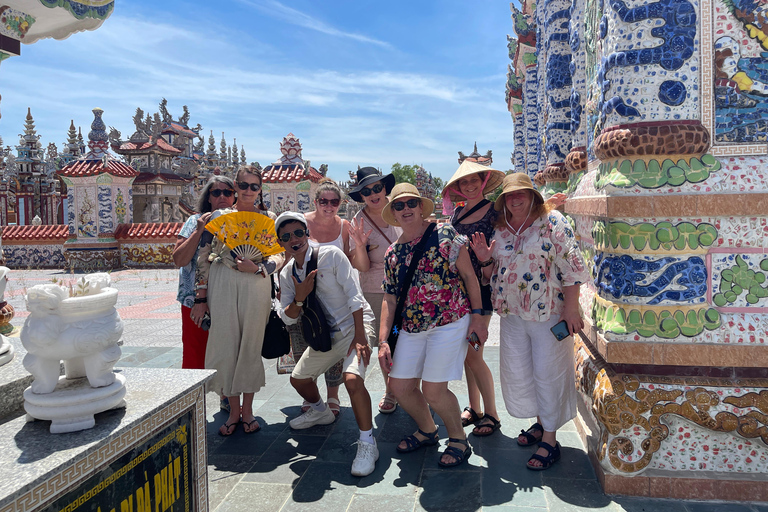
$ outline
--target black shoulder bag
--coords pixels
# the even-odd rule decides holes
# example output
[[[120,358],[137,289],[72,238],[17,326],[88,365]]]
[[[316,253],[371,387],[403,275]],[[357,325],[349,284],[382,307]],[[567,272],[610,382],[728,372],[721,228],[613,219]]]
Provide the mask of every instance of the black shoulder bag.
[[[408,268],[404,279],[395,311],[393,323],[392,327],[388,336],[387,343],[389,344],[391,354],[394,354],[403,319],[402,312],[404,305],[411,283],[414,274],[419,262],[422,258],[427,244],[435,228],[435,223],[430,223],[414,250],[411,263]]]
[[[305,340],[312,349],[322,352],[330,351],[332,347],[332,342],[331,331],[324,312],[316,296],[316,280],[312,290],[304,301],[301,323],[302,332]],[[319,248],[313,248],[309,262],[307,262],[306,275],[317,269],[317,261]]]
[[[275,359],[280,357],[289,353],[291,348],[290,341],[290,335],[283,321],[274,307],[274,301],[276,296],[275,287],[275,279],[272,275],[271,290],[272,305],[267,323],[265,329],[261,354],[264,359]]]
[[[463,220],[483,207],[491,201],[484,199],[468,211],[455,220],[455,224],[459,224]]]

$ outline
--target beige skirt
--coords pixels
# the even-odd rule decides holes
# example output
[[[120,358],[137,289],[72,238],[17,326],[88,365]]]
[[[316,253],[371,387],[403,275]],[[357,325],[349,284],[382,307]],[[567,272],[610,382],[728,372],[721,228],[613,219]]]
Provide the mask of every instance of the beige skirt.
[[[264,332],[271,305],[271,279],[265,278],[260,274],[247,274],[231,269],[220,263],[215,263],[211,266],[208,288],[208,301],[211,318],[211,325],[205,359],[205,368],[218,370],[216,374],[209,384],[209,389],[216,391],[223,390],[223,396],[232,396],[244,393],[256,393],[265,385],[265,373],[261,354]]]

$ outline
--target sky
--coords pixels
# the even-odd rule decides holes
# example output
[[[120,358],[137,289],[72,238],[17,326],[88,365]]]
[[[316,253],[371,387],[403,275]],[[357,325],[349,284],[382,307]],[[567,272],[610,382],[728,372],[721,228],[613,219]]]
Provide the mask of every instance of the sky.
[[[72,119],[86,137],[93,117],[90,109],[102,107],[104,123],[120,130],[125,141],[135,130],[132,119],[137,107],[155,113],[162,97],[168,99],[168,111],[177,119],[186,104],[191,112],[190,125],[202,124],[206,147],[212,129],[218,150],[223,131],[228,144],[244,147],[248,162],[258,161],[262,166],[278,160],[280,141],[290,132],[300,138],[304,156],[315,168],[328,163],[330,178],[348,180],[347,172],[369,164],[388,172],[393,163],[417,164],[446,181],[458,167],[458,151],[470,154],[476,141],[480,154],[492,149],[495,169],[509,170],[513,143],[513,122],[504,100],[508,55],[506,35],[514,33],[508,2],[452,0],[324,1],[230,0],[219,2],[167,0],[116,0],[113,14],[95,31],[78,33],[62,41],[49,39],[22,46],[21,56],[8,58],[0,66],[0,133],[5,145],[17,145],[29,106],[44,147],[54,141],[61,151]]]

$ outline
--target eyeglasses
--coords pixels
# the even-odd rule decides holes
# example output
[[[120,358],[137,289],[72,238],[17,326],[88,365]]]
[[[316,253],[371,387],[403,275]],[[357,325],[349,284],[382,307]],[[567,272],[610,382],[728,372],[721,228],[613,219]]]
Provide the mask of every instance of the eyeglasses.
[[[317,201],[319,205],[324,206],[329,205],[329,204],[333,207],[338,207],[340,204],[340,199],[334,199],[319,198]]]
[[[371,195],[372,194],[376,194],[380,193],[383,189],[384,188],[382,184],[378,183],[369,188],[363,188],[360,192],[361,195],[367,197]]]
[[[406,201],[398,201],[392,203],[392,208],[396,211],[402,211],[407,205],[409,209],[413,209],[420,205],[421,202],[420,199],[414,199],[410,199]]]
[[[220,197],[222,194],[226,197],[232,197],[234,193],[235,192],[231,189],[212,189],[214,190],[210,190],[210,196],[216,198]]]
[[[261,189],[261,185],[257,183],[238,182],[237,185],[239,189],[244,191],[246,190],[250,187],[251,190],[255,192],[259,191]]]
[[[297,229],[292,232],[286,232],[279,236],[279,239],[283,242],[287,242],[291,239],[291,235],[293,235],[297,238],[302,238],[308,235],[308,229]]]

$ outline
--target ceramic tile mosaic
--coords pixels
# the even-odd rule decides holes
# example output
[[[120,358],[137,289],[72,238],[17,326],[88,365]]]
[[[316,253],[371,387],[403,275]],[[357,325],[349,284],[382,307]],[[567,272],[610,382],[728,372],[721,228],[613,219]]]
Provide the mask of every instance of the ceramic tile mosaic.
[[[602,86],[603,95],[600,99],[602,125],[606,127],[639,122],[697,119],[699,115],[699,93],[695,78],[699,67],[697,22],[698,0],[668,0],[640,2],[625,2],[621,0],[605,0],[603,7],[603,16],[600,21],[600,36],[603,41],[603,57],[598,73],[598,81]]]
[[[571,67],[571,47],[569,38],[570,0],[548,0],[544,5],[544,37],[543,46],[546,52],[546,78],[545,82],[548,118],[546,126],[546,147],[547,165],[552,165],[564,163],[566,156],[570,150],[572,141],[571,130],[571,88],[572,84]]]
[[[760,439],[749,439],[730,433],[709,430],[677,416],[670,414],[663,416],[663,422],[669,429],[669,436],[664,440],[647,468],[681,471],[715,471],[760,474],[768,472],[768,449]],[[649,435],[643,427],[636,425],[620,434],[631,441],[634,449],[629,455],[620,452],[616,455],[623,461],[631,462],[636,460],[644,454],[640,447],[641,441]],[[736,388],[700,388],[716,393],[721,399],[730,395],[741,396],[748,393],[759,393],[759,388]],[[721,402],[713,409],[706,412],[713,417],[722,411],[741,417],[749,412],[751,408],[742,409]],[[655,391],[682,389],[678,386],[651,384],[646,386],[650,392]],[[682,390],[691,390],[684,386]],[[683,399],[676,399],[677,404]]]
[[[161,267],[168,267],[173,265],[172,253],[175,244],[171,243],[122,243],[120,249],[120,256],[122,265],[128,267],[134,268]]]
[[[572,77],[572,84],[570,100],[571,117],[571,139],[573,148],[587,148],[587,123],[584,117],[584,108],[587,97],[586,52],[584,21],[586,0],[572,0],[570,10],[569,42],[572,55],[571,59],[570,70]]]
[[[4,260],[4,265],[10,268],[63,268],[65,265],[65,259],[63,253],[63,248],[61,244],[49,245],[16,245],[4,243],[2,249]]]
[[[707,258],[708,266],[711,270],[711,280],[709,294],[709,300],[716,306],[725,311],[738,312],[757,312],[768,313],[768,251],[759,249],[755,252],[741,252],[724,248],[723,252],[714,252],[709,254]]]

